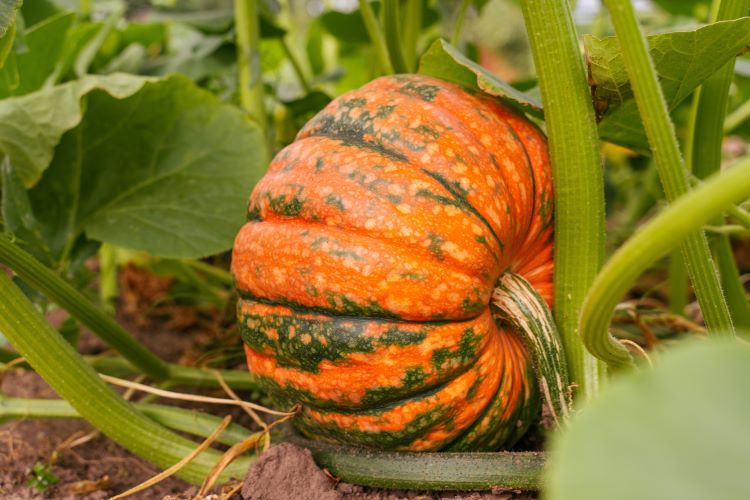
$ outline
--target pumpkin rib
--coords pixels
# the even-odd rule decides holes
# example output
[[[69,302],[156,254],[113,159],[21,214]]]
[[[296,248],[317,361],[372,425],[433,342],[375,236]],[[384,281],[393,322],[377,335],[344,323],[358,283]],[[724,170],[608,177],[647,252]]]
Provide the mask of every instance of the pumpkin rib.
[[[235,258],[232,265],[237,287],[256,296],[278,301],[291,301],[307,306],[323,308],[330,312],[378,317],[398,317],[415,320],[446,319],[466,319],[476,316],[488,303],[496,280],[495,275],[472,275],[438,260],[425,258],[409,249],[401,249],[387,242],[366,237],[333,227],[306,226],[302,229],[295,225],[267,221],[260,223],[248,223],[241,230],[235,242]],[[332,247],[312,248],[319,238],[326,238]],[[284,267],[270,267],[277,261],[284,261]],[[399,294],[393,294],[393,286],[399,286]],[[418,272],[418,278],[408,278]],[[267,262],[270,255],[274,261]]]
[[[513,446],[518,438],[524,434],[532,418],[537,415],[540,406],[532,404],[538,400],[536,384],[528,366],[523,369],[524,363],[518,363],[527,356],[527,349],[512,329],[503,328],[499,322],[495,322],[498,335],[504,345],[500,351],[504,358],[502,376],[496,394],[481,416],[477,418],[473,425],[443,448],[450,451],[486,450],[496,450],[499,445]],[[511,405],[506,403],[513,400],[533,403]],[[527,418],[518,418],[517,412],[525,412]],[[521,425],[508,425],[508,423],[516,424],[521,421]],[[493,428],[499,431],[492,432]]]
[[[465,152],[467,147],[473,148],[480,154],[484,154],[482,140],[473,130],[454,115],[457,106],[466,112],[477,113],[484,101],[473,95],[463,92],[455,92],[459,87],[448,83],[431,80],[430,85],[441,86],[442,93],[435,91],[434,99],[439,99],[444,93],[446,99],[451,99],[451,114],[435,105],[433,100],[420,100],[419,95],[401,92],[399,86],[405,81],[407,86],[410,85],[409,77],[404,78],[381,78],[372,82],[364,87],[346,94],[341,98],[343,103],[361,100],[368,104],[377,105],[366,101],[373,96],[387,102],[395,101],[398,97],[411,99],[410,104],[418,104],[433,114],[431,122],[443,124],[457,139],[460,137]],[[338,104],[336,99],[327,108],[300,131],[297,138],[303,138],[318,133],[319,129],[332,126],[338,116],[346,124],[351,122],[349,115],[352,109],[349,105]],[[504,131],[507,135],[507,139],[522,153],[525,149],[521,141],[517,141],[514,132],[508,124],[487,115],[482,115],[484,120],[491,120],[491,125]],[[421,150],[416,153],[410,150],[409,143],[402,136],[409,131],[401,126],[401,141],[407,145],[392,143],[402,148],[400,153],[408,157],[411,163],[421,164]],[[514,193],[513,189],[507,188],[477,204],[469,202],[474,210],[484,206],[491,207],[493,203],[502,203],[509,193]],[[486,153],[484,167],[481,162],[472,164],[477,167],[485,169],[483,175],[491,175],[494,168],[501,171],[500,162],[490,153]],[[372,124],[375,119],[368,109],[356,116],[355,120],[364,115],[362,119],[369,124],[367,128],[360,126],[360,130],[368,133],[372,141],[378,139]],[[489,224],[501,245],[505,245],[505,238],[499,236],[493,224]],[[517,217],[510,217],[507,221],[508,228],[518,225],[516,221]],[[499,133],[497,129],[492,135],[484,134],[489,142]],[[403,118],[404,125],[410,123],[412,116]],[[445,141],[448,130],[440,137],[440,141]],[[516,160],[506,157],[505,160],[513,164]],[[513,229],[512,234],[518,233],[519,229]],[[483,214],[485,220],[493,219]],[[466,141],[471,141],[471,145],[466,146]],[[385,119],[397,114],[393,113]],[[528,156],[521,154],[524,159]],[[380,140],[379,144],[385,144]],[[502,228],[507,224],[501,224]],[[492,162],[495,166],[491,167]]]
[[[274,300],[256,296],[249,292],[237,289],[237,294],[240,299],[252,301],[268,305],[275,305],[282,306],[300,314],[321,314],[344,319],[350,318],[355,319],[362,319],[362,317],[352,314],[342,314],[334,313],[329,309],[305,306],[297,303],[283,303],[278,300]],[[463,322],[469,322],[481,316],[481,310],[477,315],[460,320],[444,319],[422,320],[414,320],[391,316],[367,316],[366,319],[379,320],[385,320],[406,325],[412,324],[429,325],[442,325],[450,323]]]
[[[523,161],[530,176],[532,199],[532,207],[535,196],[535,175],[529,154],[524,143],[510,124],[500,120],[493,120],[495,125],[502,127],[511,137],[515,142],[519,148],[525,161]],[[478,131],[472,127],[468,127],[445,109],[441,108],[431,101],[427,101],[426,105],[431,106],[439,117],[457,124],[465,130],[475,139],[475,143],[481,144],[481,137],[477,135]],[[513,112],[498,104],[497,102],[477,94],[466,93],[467,95],[484,105],[491,106],[493,110],[502,110],[508,115]],[[511,222],[515,225],[516,221],[514,217]],[[531,223],[532,217],[529,217],[529,224]],[[450,96],[454,98],[458,98],[454,95]],[[519,230],[513,233],[523,232]],[[511,192],[513,190],[505,190]]]
[[[373,189],[359,186],[356,181],[344,182],[338,187],[345,192],[334,197],[335,203],[327,201],[329,186],[325,184],[330,176],[334,179],[337,172],[329,172],[316,166],[320,160],[311,156],[297,161],[293,171],[271,171],[256,187],[249,209],[258,221],[274,221],[278,219],[291,224],[305,223],[327,227],[333,224],[354,233],[380,239],[386,239],[406,248],[415,249],[415,244],[404,233],[423,240],[434,234],[475,255],[469,262],[459,260],[448,252],[442,252],[443,256],[476,273],[476,268],[487,268],[481,264],[486,258],[476,253],[484,249],[499,265],[500,255],[489,245],[473,241],[472,235],[477,236],[468,222],[448,234],[448,224],[433,223],[425,228],[428,217],[435,217],[428,209],[435,206],[426,199],[421,200],[420,192],[426,192],[435,197],[446,197],[451,194],[441,183],[432,178],[424,179],[413,169],[403,171],[403,180],[398,184],[392,180],[391,188],[395,187],[397,191],[408,189],[408,185],[422,186],[412,197],[402,194],[398,204],[390,201],[376,213],[367,215],[367,207],[374,197],[387,199],[389,193],[374,193]],[[297,197],[287,202],[301,207],[292,215],[274,212],[272,200],[280,200],[284,191],[312,175],[322,176],[323,186],[317,183],[307,189],[303,186],[298,187]],[[331,147],[330,143],[307,143],[314,138],[306,138],[297,143],[294,150],[306,147]],[[325,165],[333,169],[339,152],[326,159]],[[454,205],[466,215],[480,215],[468,209],[464,205]],[[360,175],[374,177],[372,184],[380,180],[376,173],[366,171]],[[385,162],[388,176],[396,176],[391,164]],[[374,161],[382,158],[366,156],[359,161]],[[344,205],[344,210],[339,210],[334,204]],[[314,196],[325,198],[315,203]],[[350,202],[353,195],[358,195],[356,201]],[[342,153],[342,161],[347,158],[346,153]],[[410,211],[406,213],[404,206],[408,206]],[[274,201],[283,207],[284,202]],[[390,230],[386,228],[389,224],[394,227]],[[411,204],[404,205],[409,199]],[[492,227],[486,226],[489,232]]]
[[[469,369],[473,360],[482,353],[489,343],[493,322],[489,308],[476,318],[463,322],[446,322],[436,325],[310,314],[303,315],[282,306],[272,306],[241,300],[238,304],[239,325],[243,339],[252,352],[248,352],[248,365],[258,377],[273,375],[278,383],[300,394],[300,400],[318,407],[359,408],[373,407],[415,392],[425,391]]]
[[[317,436],[335,437],[343,432],[355,443],[363,445],[372,445],[373,440],[385,440],[384,432],[392,434],[400,449],[432,450],[441,448],[456,429],[460,431],[470,425],[491,401],[500,379],[500,370],[491,370],[501,362],[493,356],[497,350],[497,336],[491,336],[493,343],[479,357],[476,363],[467,371],[436,388],[392,404],[365,410],[323,412],[307,407],[303,408],[301,418],[308,425],[312,424]],[[302,430],[306,433],[306,427],[303,423]],[[484,381],[489,381],[489,387]]]

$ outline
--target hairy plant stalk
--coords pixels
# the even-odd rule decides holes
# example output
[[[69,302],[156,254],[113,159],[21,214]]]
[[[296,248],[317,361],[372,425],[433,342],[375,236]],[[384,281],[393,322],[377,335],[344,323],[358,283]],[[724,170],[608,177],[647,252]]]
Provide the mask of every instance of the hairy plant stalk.
[[[647,43],[637,22],[632,4],[629,0],[603,0],[609,10],[638,107],[649,141],[667,200],[671,202],[688,191],[688,177],[662,91],[659,85],[653,63],[647,49]],[[734,329],[726,302],[724,298],[717,271],[713,263],[705,233],[699,231],[687,238],[681,248],[694,289],[710,334],[733,335]]]
[[[156,380],[165,380],[169,378],[169,369],[166,364],[143,346],[109,316],[58,275],[40,263],[32,256],[14,244],[4,235],[0,235],[0,263],[5,264],[30,286],[38,291],[67,311],[106,343],[121,354],[143,373]]]
[[[702,179],[720,170],[725,119],[728,105],[729,89],[734,76],[735,61],[732,60],[706,80],[696,92],[693,101],[692,119],[690,128],[692,133],[688,139],[690,147],[689,163],[695,176]],[[722,285],[733,322],[739,328],[750,329],[750,306],[735,263],[730,241],[728,235],[717,235],[710,244],[718,265]],[[746,15],[750,9],[750,0],[714,0],[712,8],[712,22],[730,20]],[[719,225],[723,224],[723,219],[719,218],[712,223]]]
[[[101,432],[120,445],[158,467],[168,468],[192,452],[195,447],[194,443],[163,427],[140,413],[129,403],[108,387],[63,338],[44,319],[31,303],[5,273],[0,273],[0,330],[42,378],[84,418]],[[186,480],[199,485],[219,458],[219,454],[212,450],[207,450],[177,473]],[[248,465],[248,460],[234,462],[223,478],[242,477]]]
[[[568,0],[523,0],[522,6],[544,103],[546,128],[549,140],[555,190],[555,318],[565,350],[571,382],[577,389],[577,396],[587,400],[596,392],[600,378],[600,367],[596,361],[585,349],[579,334],[578,320],[584,297],[603,263],[605,242],[604,186],[596,121],[584,63]]]
[[[584,304],[581,316],[581,331],[588,350],[614,368],[631,365],[632,359],[626,348],[608,333],[608,325],[616,305],[635,282],[639,275],[657,260],[678,246],[683,240],[710,220],[723,212],[728,206],[750,197],[750,158],[746,158],[724,173],[715,175],[703,184],[673,202],[661,213],[639,229],[633,237],[620,247],[606,264],[594,282]]]

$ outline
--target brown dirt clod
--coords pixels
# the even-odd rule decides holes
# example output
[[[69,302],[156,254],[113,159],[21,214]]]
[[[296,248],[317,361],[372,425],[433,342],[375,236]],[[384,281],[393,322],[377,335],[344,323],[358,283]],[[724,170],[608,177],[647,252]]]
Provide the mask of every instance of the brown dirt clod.
[[[338,500],[342,498],[341,494],[337,492],[335,483],[316,466],[310,451],[288,443],[283,443],[273,447],[260,456],[258,460],[251,465],[245,478],[242,490],[242,497],[246,500],[287,500],[291,499],[308,500]]]

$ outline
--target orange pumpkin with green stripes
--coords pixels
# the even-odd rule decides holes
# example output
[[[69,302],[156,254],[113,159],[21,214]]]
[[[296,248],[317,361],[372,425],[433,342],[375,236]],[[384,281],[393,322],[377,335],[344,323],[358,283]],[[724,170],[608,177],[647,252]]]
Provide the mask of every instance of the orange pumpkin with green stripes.
[[[530,357],[518,332],[493,314],[489,306],[493,289],[503,273],[512,271],[524,277],[549,304],[552,297],[552,185],[545,137],[529,120],[499,102],[436,79],[412,74],[382,77],[331,102],[301,130],[295,142],[279,152],[251,195],[248,220],[236,238],[232,267],[240,297],[238,315],[250,370],[281,404],[301,403],[302,409],[295,423],[305,435],[333,442],[400,450],[494,450],[517,441],[538,413],[539,395]]]

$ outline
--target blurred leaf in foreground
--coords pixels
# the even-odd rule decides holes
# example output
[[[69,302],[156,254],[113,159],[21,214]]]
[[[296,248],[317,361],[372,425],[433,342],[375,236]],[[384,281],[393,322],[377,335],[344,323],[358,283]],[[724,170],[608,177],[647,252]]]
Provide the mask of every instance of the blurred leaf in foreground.
[[[654,369],[624,375],[612,382],[600,396],[576,415],[567,430],[559,435],[552,445],[552,456],[546,480],[546,498],[550,500],[661,500],[665,499],[698,500],[710,499],[739,500],[750,498],[750,476],[746,470],[750,459],[750,433],[747,428],[750,411],[750,348],[744,343],[728,341],[700,341],[676,348],[660,357]]]

